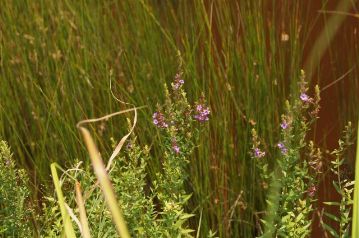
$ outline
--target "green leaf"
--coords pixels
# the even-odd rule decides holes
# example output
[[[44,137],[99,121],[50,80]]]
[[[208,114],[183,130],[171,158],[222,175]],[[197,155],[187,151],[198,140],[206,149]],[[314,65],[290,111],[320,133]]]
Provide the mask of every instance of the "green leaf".
[[[183,220],[185,220],[194,216],[196,215],[194,214],[185,214],[181,215],[180,219]]]
[[[181,229],[181,234],[188,234],[193,232],[196,230],[190,229]]]
[[[326,205],[333,206],[339,206],[342,205],[338,202],[322,202]]]
[[[331,213],[324,212],[324,215],[331,219],[335,221],[340,222],[340,219],[334,215],[330,214]]]
[[[303,214],[301,213],[296,217],[295,221],[298,222],[303,218]]]
[[[342,193],[340,188],[339,187],[338,183],[335,181],[333,181],[333,185],[337,192],[340,194]]]
[[[324,223],[322,225],[325,230],[327,230],[330,234],[336,238],[339,238],[339,236],[335,230],[331,227],[328,225]]]

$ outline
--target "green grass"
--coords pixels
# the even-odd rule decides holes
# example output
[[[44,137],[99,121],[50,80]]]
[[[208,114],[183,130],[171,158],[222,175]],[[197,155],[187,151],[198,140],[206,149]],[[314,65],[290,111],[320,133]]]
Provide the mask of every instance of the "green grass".
[[[313,5],[299,1],[206,1],[202,0],[186,1],[133,0],[115,1],[33,1],[29,0],[17,1],[2,0],[0,12],[0,137],[8,141],[21,165],[28,169],[32,179],[33,197],[37,199],[53,189],[50,175],[50,164],[56,162],[65,167],[71,165],[76,158],[89,162],[86,150],[76,126],[77,122],[86,118],[94,118],[128,108],[111,97],[109,84],[112,79],[114,94],[123,101],[139,106],[148,105],[138,113],[138,124],[135,129],[141,143],[159,143],[156,128],[152,126],[151,117],[157,102],[164,100],[163,83],[171,81],[177,69],[177,50],[181,52],[184,62],[185,87],[190,99],[197,99],[203,91],[212,109],[211,121],[191,160],[188,188],[193,194],[191,209],[201,216],[201,237],[211,229],[218,230],[219,237],[253,237],[256,212],[264,209],[263,191],[258,182],[255,163],[249,157],[251,122],[255,126],[261,137],[270,144],[275,144],[278,137],[278,131],[284,100],[297,86],[297,79],[304,60],[304,50],[314,43],[306,42],[318,19],[309,17],[307,12]],[[351,100],[341,101],[338,118],[344,122],[348,119],[356,122],[358,99],[356,95],[359,88],[357,80],[358,48],[353,48],[346,62],[337,62],[335,53],[328,56],[341,68],[355,67],[348,80],[350,86]],[[110,157],[111,146],[110,137],[118,140],[127,133],[125,118],[115,118],[103,123],[93,124],[91,129],[104,159]],[[154,175],[160,167],[159,160],[153,160],[149,165],[150,174]],[[346,93],[345,87],[341,84],[336,89],[339,95]],[[244,206],[233,206],[240,194]],[[282,31],[289,35],[289,41],[281,41]],[[197,218],[192,220],[192,227],[199,227]],[[355,39],[348,38],[348,44],[354,45]],[[154,158],[160,153],[153,149]],[[270,152],[274,148],[265,148]],[[323,0],[323,6],[328,2]]]
[[[51,173],[53,178],[55,189],[57,196],[59,205],[61,212],[63,223],[64,228],[66,236],[71,238],[75,238],[75,232],[72,225],[70,217],[67,210],[66,209],[66,204],[64,196],[62,191],[60,181],[57,172],[56,163],[52,163],[54,164],[51,164]]]
[[[359,213],[358,209],[359,203],[359,160],[359,139],[357,139],[356,153],[355,168],[355,185],[354,189],[353,206],[353,211],[352,230],[352,237],[354,237],[358,236],[359,232]],[[357,138],[359,138],[359,130],[358,128]]]

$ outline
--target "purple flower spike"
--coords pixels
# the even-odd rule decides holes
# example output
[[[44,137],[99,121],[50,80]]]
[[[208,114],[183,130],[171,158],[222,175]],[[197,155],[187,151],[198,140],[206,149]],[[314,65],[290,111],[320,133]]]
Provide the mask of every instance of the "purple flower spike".
[[[175,79],[173,84],[172,85],[172,86],[174,90],[178,90],[184,83],[184,81],[181,77],[182,75],[181,73],[177,73],[175,76]]]
[[[261,158],[265,156],[265,152],[261,151],[259,148],[255,148],[254,151],[254,156],[257,158]]]
[[[152,117],[153,119],[153,121],[154,125],[155,125],[160,128],[167,128],[168,126],[168,125],[165,121],[164,115],[160,112],[155,112]]]
[[[301,93],[300,98],[303,102],[308,102],[310,99],[310,97],[305,93]]]
[[[209,108],[204,106],[205,105],[199,104],[195,107],[196,109],[196,114],[194,116],[195,119],[200,122],[208,121],[209,120],[209,116],[210,112]]]
[[[287,154],[288,151],[284,144],[281,142],[277,144],[278,148],[280,149],[282,154]]]

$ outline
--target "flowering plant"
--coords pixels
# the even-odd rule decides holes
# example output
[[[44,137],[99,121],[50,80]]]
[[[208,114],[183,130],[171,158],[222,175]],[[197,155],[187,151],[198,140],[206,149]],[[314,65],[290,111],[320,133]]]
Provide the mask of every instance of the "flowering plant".
[[[191,196],[185,189],[185,182],[188,177],[188,169],[189,157],[194,149],[194,141],[198,138],[200,131],[198,124],[202,124],[209,120],[210,111],[203,96],[193,105],[189,104],[183,87],[184,83],[183,72],[179,70],[169,90],[165,84],[165,104],[157,106],[157,111],[152,114],[152,122],[160,131],[162,155],[159,159],[162,164],[162,170],[157,172],[149,184],[147,173],[147,164],[151,157],[151,148],[147,146],[141,147],[138,143],[134,134],[125,147],[125,149],[110,169],[110,175],[115,192],[118,196],[129,231],[130,235],[134,237],[190,237],[193,230],[189,229],[187,220],[194,215],[185,211],[185,207]],[[86,199],[86,209],[88,213],[89,226],[93,228],[92,232],[97,236],[104,237],[116,237],[116,230],[112,223],[110,213],[101,201],[102,196],[101,191],[94,186],[96,179],[94,175],[90,173],[88,169],[80,170],[80,162],[75,168],[69,171],[70,177],[80,181],[83,187],[90,187]],[[48,236],[56,236],[61,234],[62,227],[59,222],[55,224],[49,224],[44,221],[44,234]],[[45,214],[51,214],[55,217],[54,221],[60,221],[59,213],[56,204],[52,203],[53,199],[49,199],[50,206],[45,206]],[[69,197],[69,205],[74,205],[76,199]],[[64,184],[72,184],[72,180],[65,180]],[[128,121],[130,129],[132,124]]]
[[[272,191],[278,191],[277,196],[273,197],[268,196],[268,203],[272,206],[276,205],[276,218],[272,223],[274,224],[265,223],[266,228],[263,235],[274,234],[280,237],[307,237],[310,233],[310,226],[313,219],[309,216],[313,210],[313,205],[315,201],[315,195],[320,169],[319,165],[321,157],[316,153],[313,143],[308,146],[306,142],[306,137],[311,125],[315,120],[319,111],[319,103],[320,99],[318,86],[315,89],[315,94],[313,99],[308,94],[308,90],[304,72],[302,71],[300,77],[300,89],[299,96],[294,98],[292,104],[287,100],[285,104],[285,113],[281,116],[280,129],[280,139],[276,146],[279,150],[275,162],[274,171],[269,172],[269,158],[265,159],[265,152],[261,150],[259,140],[256,132],[253,128],[252,135],[252,146],[253,150],[252,157],[257,160],[257,166],[264,184],[278,184],[278,189]],[[310,151],[309,156],[305,158],[301,156],[305,151]]]

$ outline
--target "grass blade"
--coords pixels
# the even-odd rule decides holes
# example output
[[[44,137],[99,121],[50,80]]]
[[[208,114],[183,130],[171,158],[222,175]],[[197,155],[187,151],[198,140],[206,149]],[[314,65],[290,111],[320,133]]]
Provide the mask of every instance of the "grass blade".
[[[65,233],[67,238],[74,238],[76,237],[75,234],[69,215],[66,210],[65,204],[65,200],[62,192],[60,183],[56,168],[56,163],[52,163],[51,166],[51,171],[56,192],[58,198],[58,202],[59,204],[62,217],[64,225]]]
[[[335,14],[329,19],[324,28],[315,42],[310,52],[308,59],[305,63],[305,67],[304,68],[308,78],[311,79],[311,78],[319,64],[325,52],[328,48],[335,35],[345,20],[346,16],[341,14]],[[336,10],[340,12],[345,12],[349,11],[352,2],[349,0],[343,0],[338,3]]]
[[[355,179],[354,192],[353,211],[352,231],[352,237],[358,237],[359,235],[359,124],[358,124],[357,143],[356,151],[355,170]]]
[[[130,238],[130,236],[126,224],[119,206],[118,207],[116,196],[113,189],[104,164],[101,158],[98,150],[88,130],[83,127],[79,127],[80,130],[84,138],[85,143],[90,156],[91,161],[97,178],[99,182],[101,189],[103,193],[108,207],[112,215],[113,220],[116,226],[117,231],[121,238]]]
[[[76,182],[75,188],[76,192],[76,200],[79,210],[80,217],[80,221],[82,229],[81,231],[84,238],[91,238],[89,226],[85,208],[84,202],[81,190],[81,186],[79,182]]]

